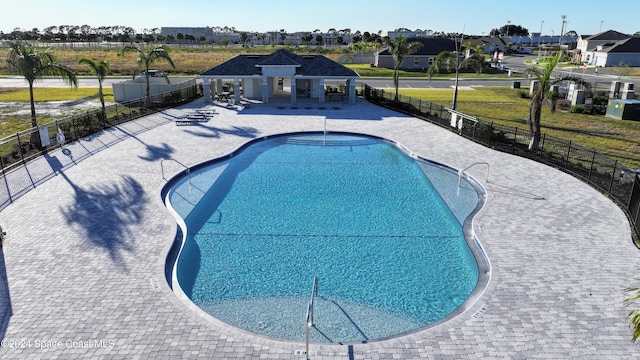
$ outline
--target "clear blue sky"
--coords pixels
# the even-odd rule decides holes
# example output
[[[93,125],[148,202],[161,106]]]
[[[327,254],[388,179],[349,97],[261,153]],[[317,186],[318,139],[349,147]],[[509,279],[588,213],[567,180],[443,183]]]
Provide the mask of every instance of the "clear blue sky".
[[[558,34],[561,29],[563,15],[567,16],[567,31],[574,30],[579,34],[588,35],[611,29],[630,34],[640,31],[640,2],[633,0],[599,1],[591,0],[482,1],[474,0],[368,0],[364,1],[344,0],[325,0],[315,1],[293,0],[126,0],[95,1],[59,0],[13,0],[4,2],[0,7],[0,31],[9,32],[16,28],[29,30],[35,27],[41,30],[52,25],[89,25],[93,27],[117,25],[131,27],[137,30],[165,27],[200,27],[229,26],[241,31],[264,31],[284,29],[288,32],[351,28],[353,32],[357,30],[373,32],[394,30],[401,27],[449,32],[462,32],[473,35],[488,34],[492,28],[498,28],[509,23],[522,26],[533,32],[539,32],[541,27],[544,35]]]

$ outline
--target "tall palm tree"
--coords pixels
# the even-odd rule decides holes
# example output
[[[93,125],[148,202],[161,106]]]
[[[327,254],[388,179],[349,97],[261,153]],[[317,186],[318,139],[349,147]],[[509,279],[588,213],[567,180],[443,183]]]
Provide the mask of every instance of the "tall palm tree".
[[[393,80],[395,87],[395,93],[394,102],[398,102],[399,76],[399,71],[405,56],[412,54],[418,51],[423,44],[419,42],[407,42],[407,38],[401,35],[396,37],[394,41],[387,41],[386,45],[394,60],[394,65]]]
[[[540,124],[542,108],[545,103],[549,106],[551,113],[555,112],[557,100],[556,94],[552,91],[552,87],[566,81],[573,82],[590,89],[590,84],[579,77],[571,76],[560,76],[553,78],[552,75],[556,67],[562,58],[563,54],[561,51],[557,56],[549,58],[549,60],[542,68],[532,67],[528,68],[525,73],[532,76],[538,83],[537,89],[533,92],[527,119],[527,123],[532,137],[529,146],[529,150],[538,150],[541,136]]]
[[[460,63],[460,55],[458,51],[441,51],[436,57],[433,63],[427,70],[427,75],[430,81],[431,81],[433,75],[440,72],[443,67],[448,74],[454,70],[456,75],[454,86],[454,93],[452,105],[453,110],[457,109],[458,86],[459,78],[459,72],[462,67],[467,66],[474,68],[478,74],[481,73],[484,65],[484,58],[482,46],[476,46],[475,49],[469,41],[461,46],[465,49],[465,54],[466,58]],[[458,49],[458,45],[462,40],[461,38],[460,41],[456,40],[456,49]]]
[[[146,103],[150,104],[150,91],[149,74],[150,66],[157,61],[162,60],[168,62],[175,70],[175,65],[169,54],[169,48],[164,45],[158,45],[146,48],[130,45],[125,47],[119,52],[122,54],[129,52],[134,52],[138,54],[137,63],[140,68],[144,70],[146,82]]]
[[[103,92],[103,81],[109,73],[110,69],[109,63],[104,60],[97,62],[92,59],[88,58],[81,58],[77,63],[87,65],[91,70],[97,77],[99,82],[99,97],[101,102],[102,110],[103,117],[106,118],[106,111]]]
[[[34,46],[26,45],[22,42],[15,42],[10,45],[10,51],[7,58],[9,68],[25,78],[28,83],[30,98],[32,127],[38,127],[36,115],[33,91],[34,82],[48,76],[58,77],[66,81],[72,86],[77,88],[77,79],[75,73],[69,68],[58,62],[53,55],[45,51],[39,52]],[[39,134],[35,131],[31,136],[31,143],[38,148],[42,148]]]

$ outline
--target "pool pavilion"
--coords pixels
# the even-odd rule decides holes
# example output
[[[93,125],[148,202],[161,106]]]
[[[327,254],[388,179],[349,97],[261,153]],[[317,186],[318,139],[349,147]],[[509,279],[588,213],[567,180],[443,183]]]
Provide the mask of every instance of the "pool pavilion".
[[[317,100],[318,104],[331,100],[337,95],[342,100],[348,100],[349,104],[355,104],[356,98],[356,79],[360,77],[356,72],[322,55],[298,55],[286,50],[282,49],[270,54],[243,54],[235,57],[198,75],[204,82],[204,98],[210,101],[214,99],[226,99],[236,104],[240,104],[242,98],[270,103],[277,98],[288,99],[291,104],[297,103],[299,99]],[[345,87],[344,93],[327,95],[325,91],[325,83],[328,79]],[[225,83],[233,81],[233,89],[241,89],[241,91],[234,91],[232,95]]]

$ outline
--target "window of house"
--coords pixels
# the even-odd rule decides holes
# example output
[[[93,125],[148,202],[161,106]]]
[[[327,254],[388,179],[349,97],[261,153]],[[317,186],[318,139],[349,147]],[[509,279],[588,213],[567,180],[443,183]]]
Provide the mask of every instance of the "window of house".
[[[434,59],[435,58],[430,58],[432,57],[428,58],[428,64],[429,66],[433,65]]]
[[[418,57],[414,57],[414,64],[415,66],[419,66],[420,63],[420,59]]]

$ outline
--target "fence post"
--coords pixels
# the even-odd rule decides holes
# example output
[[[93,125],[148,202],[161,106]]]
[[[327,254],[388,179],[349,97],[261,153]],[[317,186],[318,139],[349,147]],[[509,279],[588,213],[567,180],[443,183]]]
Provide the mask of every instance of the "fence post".
[[[569,156],[570,156],[570,152],[572,143],[573,142],[569,141],[568,149],[566,155],[564,168],[567,169]]]
[[[18,144],[18,151],[20,155],[22,163],[23,161],[24,163],[24,157],[22,151],[22,145],[20,141],[19,133],[16,133],[16,136]]]
[[[594,149],[592,159],[590,166],[590,168],[588,176],[588,181],[590,182],[591,177],[594,164],[595,160],[596,152]]]
[[[77,119],[74,115],[71,120],[71,124],[73,129],[74,139],[74,140],[78,140],[79,138],[77,133],[76,120]]]
[[[492,121],[490,124],[490,128],[488,142],[488,147],[491,147],[491,141],[493,134],[494,129],[494,125]]]
[[[538,149],[543,150],[544,150],[544,145],[546,137],[546,133],[543,133],[542,135],[542,139],[540,148]]]
[[[616,159],[614,165],[612,172],[610,183],[608,191],[608,194],[611,194],[612,187],[614,180],[616,172],[617,166],[618,161]]]
[[[515,127],[514,132],[514,136],[512,144],[512,154],[516,153],[515,152],[515,147],[517,135],[517,131],[518,129],[519,128]]]

